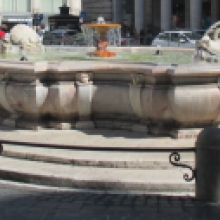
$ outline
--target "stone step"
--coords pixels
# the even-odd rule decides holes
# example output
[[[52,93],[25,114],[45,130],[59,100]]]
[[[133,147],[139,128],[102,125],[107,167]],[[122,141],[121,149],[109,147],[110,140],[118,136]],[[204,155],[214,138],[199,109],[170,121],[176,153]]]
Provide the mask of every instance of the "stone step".
[[[169,159],[170,152],[153,152],[137,151],[133,150],[129,151],[118,150],[120,151],[108,150],[94,150],[58,149],[27,146],[7,145],[9,144],[3,146],[2,156],[23,159],[61,164],[70,164],[80,166],[93,166],[111,168],[126,168],[149,169],[175,169],[177,168],[170,164]],[[185,163],[189,165],[194,166],[194,152],[181,152],[181,162]]]
[[[0,163],[0,178],[8,180],[54,186],[61,187],[66,187],[84,189],[109,190],[116,190],[139,191],[147,193],[161,193],[165,192],[182,193],[188,194],[194,192],[195,186],[195,182],[185,182],[183,179],[183,174],[189,170],[178,168],[171,170],[165,170],[161,169],[155,170],[124,168],[109,168],[78,166],[68,164],[48,163],[40,161],[31,161],[22,159],[12,158],[1,156]]]
[[[82,189],[111,191],[126,192],[164,194],[174,194],[193,195],[196,182],[185,182],[182,176],[186,173],[191,174],[190,170],[172,166],[169,163],[169,153],[178,148],[189,150],[194,146],[195,139],[173,139],[166,137],[159,137],[155,138],[138,133],[115,130],[88,130],[84,131],[72,130],[40,130],[36,131],[18,130],[5,130],[1,129],[0,136],[0,140],[11,141],[10,145],[3,142],[3,150],[0,162],[0,179],[19,181],[22,182],[61,187],[69,187]],[[194,166],[194,153],[181,153],[181,162]],[[160,150],[154,153],[152,152],[144,152],[148,148]],[[165,153],[159,149],[168,149],[171,150]],[[53,147],[45,148],[48,144]],[[53,145],[59,145],[57,148]],[[24,143],[29,144],[27,147]],[[14,141],[17,143],[12,145]]]
[[[116,130],[98,129],[79,131],[81,130],[40,130],[36,131],[30,130],[3,130],[6,129],[0,126],[0,140],[17,141],[23,142],[34,143],[50,144],[61,145],[76,146],[84,148],[86,146],[91,149],[96,148],[107,149],[134,149],[136,150],[150,148],[166,148],[170,149],[179,148],[185,148],[185,149],[194,147],[195,143],[195,139],[174,139],[167,137],[154,137],[148,136],[144,133],[131,132],[122,130]]]

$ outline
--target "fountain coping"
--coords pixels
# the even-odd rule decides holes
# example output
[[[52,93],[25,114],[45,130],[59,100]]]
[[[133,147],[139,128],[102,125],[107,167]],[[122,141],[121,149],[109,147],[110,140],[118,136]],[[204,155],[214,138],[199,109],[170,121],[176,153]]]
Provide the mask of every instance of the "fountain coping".
[[[154,84],[167,86],[172,85],[184,84],[188,85],[207,84],[218,83],[220,73],[218,64],[198,65],[191,64],[183,65],[183,64],[172,66],[174,65],[161,65],[141,63],[118,62],[110,61],[64,61],[60,62],[40,61],[36,62],[12,61],[4,61],[0,60],[0,78],[5,78],[5,75],[10,76],[10,79],[16,79],[16,81],[23,81],[24,76],[30,79],[38,78],[44,80],[48,78],[52,79],[53,74],[55,81],[61,79],[62,81],[66,79],[75,79],[77,73],[90,73],[98,80],[102,80],[124,82],[132,81],[132,77],[136,75],[141,77],[141,82],[145,84]],[[21,80],[18,78],[21,77]]]
[[[81,26],[90,27],[106,27],[104,28],[109,27],[121,27],[121,25],[116,23],[103,23],[105,24],[101,23],[103,24],[97,23],[90,23],[88,24],[84,24]]]

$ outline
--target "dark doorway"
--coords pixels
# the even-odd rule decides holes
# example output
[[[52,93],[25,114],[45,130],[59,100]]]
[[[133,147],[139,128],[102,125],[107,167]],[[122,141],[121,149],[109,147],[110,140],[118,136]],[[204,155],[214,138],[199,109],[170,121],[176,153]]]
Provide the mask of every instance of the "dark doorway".
[[[133,34],[134,26],[134,0],[123,0],[122,3],[122,34],[125,35],[131,35]]]
[[[174,29],[185,28],[185,0],[172,0],[172,28]]]
[[[206,29],[210,27],[211,23],[211,0],[203,0],[202,3],[202,29]]]

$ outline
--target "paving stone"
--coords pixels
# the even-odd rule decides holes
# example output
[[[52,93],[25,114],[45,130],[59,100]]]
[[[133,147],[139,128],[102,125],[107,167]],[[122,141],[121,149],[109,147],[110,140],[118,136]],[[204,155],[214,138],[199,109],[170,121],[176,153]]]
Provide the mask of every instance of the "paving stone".
[[[149,207],[153,206],[157,206],[158,204],[158,198],[155,196],[150,196],[152,197],[147,197],[146,200],[146,205]]]
[[[220,220],[220,205],[207,204],[203,202],[199,202],[188,197],[169,197],[160,195],[150,196],[136,195],[132,196],[126,195],[112,195],[104,194],[92,195],[89,193],[81,193],[54,191],[49,188],[45,190],[32,188],[31,190],[28,186],[7,185],[0,183],[0,190],[2,185],[4,185],[4,193],[0,194],[0,219],[5,220],[11,219],[34,220],[76,220],[118,220],[171,220]],[[10,191],[14,194],[11,198]],[[74,201],[70,200],[75,197]],[[99,201],[102,205],[98,205]],[[133,203],[136,205],[129,205]]]
[[[146,205],[146,200],[145,196],[140,196],[136,197],[136,198],[134,202],[134,204],[138,206],[142,205]]]

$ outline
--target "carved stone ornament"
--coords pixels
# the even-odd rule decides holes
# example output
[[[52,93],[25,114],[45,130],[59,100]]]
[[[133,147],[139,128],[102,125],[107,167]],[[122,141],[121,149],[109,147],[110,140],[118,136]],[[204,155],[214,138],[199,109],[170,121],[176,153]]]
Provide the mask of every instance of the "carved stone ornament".
[[[144,83],[145,81],[145,79],[144,74],[139,73],[135,74],[136,73],[132,74],[134,73],[131,74],[132,80],[132,84],[135,85],[140,85]]]
[[[202,60],[206,59],[208,56],[209,58],[215,56],[219,57],[220,55],[220,22],[217,22],[211,26],[206,32],[202,38],[196,42],[196,47],[197,51],[196,58],[200,58]]]
[[[87,84],[91,83],[92,77],[92,73],[78,73],[76,76],[77,83],[78,82],[83,84]]]
[[[10,34],[11,35],[6,35],[6,39],[3,40],[3,44],[8,44],[17,45],[24,49],[29,50],[36,50],[40,47],[42,46],[41,38],[40,37],[33,29],[28,26],[24,24],[17,24],[11,29]]]

